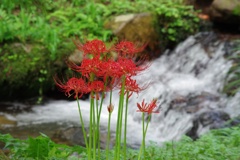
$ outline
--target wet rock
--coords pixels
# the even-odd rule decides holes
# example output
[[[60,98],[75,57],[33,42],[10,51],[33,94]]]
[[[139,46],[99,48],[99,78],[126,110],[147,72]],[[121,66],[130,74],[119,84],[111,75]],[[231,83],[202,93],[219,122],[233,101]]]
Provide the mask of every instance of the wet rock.
[[[6,117],[2,115],[0,115],[0,128],[2,128],[8,126],[16,126],[17,122],[13,120],[11,120]]]
[[[78,145],[85,146],[84,138],[81,128],[77,127],[70,127],[68,128],[55,131],[54,136],[53,134],[52,139],[56,142],[64,142],[65,144],[67,143],[69,145]]]
[[[19,113],[29,111],[31,111],[31,107],[33,106],[27,104],[15,102],[14,103],[10,102],[0,102],[0,112],[9,113]]]
[[[72,145],[78,145],[85,146],[84,137],[82,132],[82,128],[78,127],[67,127],[69,128],[59,130],[55,132],[52,138],[55,142],[60,142],[60,143],[64,142],[65,144]],[[102,149],[106,148],[107,137],[107,133],[106,130],[102,130],[101,132],[100,130],[100,148]],[[114,139],[112,135],[111,137],[110,144],[110,148],[112,148],[114,144]],[[86,132],[88,132],[87,130]]]
[[[236,117],[235,117],[230,120],[226,123],[225,123],[224,127],[228,127],[239,126],[240,124],[240,116]]]
[[[240,116],[237,117],[231,120],[229,124],[232,126],[235,126],[240,125]]]
[[[226,122],[231,119],[230,118],[230,117],[226,112],[222,111],[215,111],[211,110],[213,111],[207,111],[200,114],[196,116],[194,120],[193,121],[193,127],[185,134],[194,139],[196,139],[200,136],[199,134],[199,130],[206,127],[210,129],[217,129],[225,127]]]
[[[203,13],[209,15],[210,18],[213,22],[224,23],[226,24],[239,26],[240,24],[240,1],[236,0],[188,0],[188,4],[189,3],[195,6],[196,9],[198,9],[202,10]]]
[[[9,134],[13,136],[15,138],[23,139],[27,139],[29,137],[36,137],[42,135],[39,133],[42,133],[46,135],[51,138],[54,134],[57,131],[55,130],[60,130],[60,129],[65,127],[66,125],[67,124],[49,123],[43,123],[41,124],[32,124],[17,126],[19,125],[13,126],[9,126],[1,127],[0,129],[0,133],[3,134]]]
[[[210,129],[214,129],[221,128],[223,127],[225,122],[229,120],[230,120],[230,116],[225,112],[221,111],[207,111],[209,112],[205,112],[199,115],[198,120],[202,125],[203,127],[208,126],[210,126]]]
[[[196,113],[201,110],[205,108],[211,108],[210,103],[213,102],[217,102],[219,99],[220,98],[216,95],[212,94],[208,92],[202,92],[201,94],[195,95],[182,96],[178,96],[173,99],[170,104],[169,110],[172,109],[181,111],[185,111],[188,113]]]
[[[176,97],[171,101],[169,109],[165,114],[165,116],[170,109],[175,110],[181,112],[185,112],[192,115],[193,117],[193,127],[185,134],[187,135],[193,139],[197,139],[202,132],[204,132],[205,128],[212,129],[214,129],[223,128],[225,124],[230,118],[230,116],[225,112],[220,110],[218,110],[224,106],[217,105],[220,99],[220,97],[219,96],[208,92],[202,92],[199,94],[190,94],[187,96],[178,96]]]

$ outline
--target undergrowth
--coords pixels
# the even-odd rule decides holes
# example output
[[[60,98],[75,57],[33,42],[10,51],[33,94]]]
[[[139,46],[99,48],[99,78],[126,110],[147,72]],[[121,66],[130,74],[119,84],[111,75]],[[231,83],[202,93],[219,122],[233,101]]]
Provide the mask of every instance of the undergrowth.
[[[190,35],[194,34],[199,29],[197,13],[192,6],[187,6],[183,4],[182,0],[173,0],[169,1],[165,0],[152,0],[150,4],[148,0],[134,0],[136,1],[115,0],[111,1],[105,0],[94,1],[78,0],[60,0],[56,1],[50,0],[35,0],[29,1],[23,0],[19,1],[7,0],[1,0],[0,7],[0,70],[3,70],[0,73],[0,97],[5,98],[17,97],[24,98],[35,95],[40,95],[54,88],[54,84],[52,80],[53,74],[59,72],[68,72],[67,66],[61,62],[74,53],[74,46],[71,40],[77,37],[82,41],[97,39],[108,42],[115,38],[111,30],[105,28],[104,25],[113,16],[124,14],[150,12],[157,17],[155,25],[158,31],[160,45],[164,48],[168,43],[172,43],[176,44]]]
[[[176,142],[174,141],[166,143],[161,147],[154,143],[151,143],[146,149],[146,159],[149,160],[181,160],[179,159],[188,160],[240,160],[240,126],[235,127],[213,130],[194,141],[190,137],[184,136],[180,141]],[[67,159],[70,160],[87,159],[86,148],[79,146],[69,146],[62,144],[57,144],[53,142],[50,138],[43,134],[40,136],[35,138],[31,138],[31,137],[26,140],[21,140],[13,138],[10,134],[0,134],[0,141],[4,142],[5,146],[0,154],[2,160],[17,160],[37,160],[35,159],[43,160],[63,160]],[[127,160],[134,160],[138,158],[138,150],[128,148]],[[105,160],[105,151],[101,149],[101,159]],[[110,156],[113,156],[113,150],[110,151]],[[6,154],[6,150],[10,150],[10,153]]]

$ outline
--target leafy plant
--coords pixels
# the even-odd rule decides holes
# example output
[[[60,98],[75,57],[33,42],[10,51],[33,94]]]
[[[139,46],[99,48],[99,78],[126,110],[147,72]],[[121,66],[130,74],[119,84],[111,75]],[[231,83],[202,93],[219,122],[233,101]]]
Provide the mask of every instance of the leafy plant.
[[[176,160],[180,159],[189,160],[225,160],[227,159],[232,160],[236,160],[240,159],[240,126],[235,127],[213,130],[194,141],[188,137],[184,136],[180,141],[176,142],[174,141],[165,143],[162,147],[152,142],[146,149],[146,160]],[[44,160],[55,160],[70,159],[68,160],[86,159],[86,149],[80,146],[76,146],[70,147],[65,145],[53,143],[46,135],[42,134],[41,136],[34,138],[30,138],[26,140],[21,140],[13,138],[10,134],[0,134],[0,141],[5,143],[5,149],[10,149],[10,155],[5,155],[0,153],[0,157],[4,157],[6,160],[13,159],[35,159],[40,158]],[[132,160],[137,160],[138,150],[128,148],[127,153],[127,159]],[[101,159],[106,159],[106,151],[102,150],[101,153]],[[114,149],[109,151],[109,156],[113,158],[114,154],[113,153]]]
[[[193,34],[197,32],[199,27],[199,19],[197,16],[196,11],[194,11],[192,6],[186,6],[179,4],[174,4],[170,1],[167,3],[157,7],[155,11],[158,17],[157,26],[158,24],[161,42],[163,42],[163,45],[174,44],[178,43],[184,39],[189,35]]]
[[[150,2],[146,0],[147,1],[133,1],[135,2],[128,1],[123,3],[120,1],[114,1],[109,4],[109,8],[114,8],[106,12],[107,16],[112,15],[124,14],[129,13],[135,13],[150,12],[156,15],[155,25],[158,29],[159,36],[159,40],[163,48],[165,48],[172,45],[173,46],[184,39],[189,35],[193,34],[197,32],[199,28],[199,24],[200,20],[196,14],[200,11],[195,11],[192,6],[186,5],[182,0],[166,1],[168,0],[154,1]]]
[[[26,140],[21,140],[13,138],[11,135],[7,134],[5,135],[0,135],[0,141],[4,142],[5,144],[5,148],[7,148],[11,150],[11,152],[9,156],[11,159],[32,159],[36,160],[37,159],[41,160],[58,159],[65,159],[75,152],[77,151],[80,154],[85,151],[85,149],[81,147],[71,147],[61,144],[57,144],[53,142],[50,138],[43,134],[42,135],[35,138],[31,138],[31,137]]]
[[[0,6],[0,44],[1,48],[0,53],[0,69],[2,70],[0,83],[1,93],[8,92],[8,94],[2,94],[3,98],[12,95],[19,90],[23,90],[34,91],[32,95],[36,95],[35,93],[44,93],[46,90],[50,90],[54,84],[50,79],[55,71],[66,72],[68,67],[59,61],[73,53],[74,49],[72,44],[72,40],[76,35],[82,41],[94,39],[100,39],[104,41],[108,41],[113,38],[112,32],[103,27],[106,20],[111,16],[122,14],[131,13],[150,12],[154,13],[159,17],[156,21],[156,25],[159,29],[159,34],[161,45],[165,46],[170,43],[175,43],[196,31],[197,22],[194,11],[188,6],[184,6],[182,2],[178,0],[171,1],[163,0],[160,1],[156,0],[149,2],[148,0],[126,1],[110,1],[100,0],[95,2],[83,0],[61,0],[57,1],[47,0],[38,0],[28,1],[24,0],[16,1],[2,0]],[[46,70],[47,74],[41,74],[39,70]],[[38,80],[44,78],[44,83],[39,84]],[[9,90],[3,89],[6,84],[10,86]],[[21,47],[12,47],[16,44]],[[41,63],[43,67],[38,67]],[[30,86],[23,84],[32,84]],[[34,76],[33,79],[30,75]],[[41,89],[42,87],[47,89]]]

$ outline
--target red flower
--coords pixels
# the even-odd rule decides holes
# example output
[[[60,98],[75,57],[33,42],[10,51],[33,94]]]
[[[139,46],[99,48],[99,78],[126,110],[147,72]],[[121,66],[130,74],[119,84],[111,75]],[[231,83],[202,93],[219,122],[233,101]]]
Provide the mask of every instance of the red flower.
[[[116,45],[114,49],[119,55],[121,57],[133,58],[135,55],[135,54],[140,52],[143,51],[143,50],[145,46],[138,48],[134,45],[134,43],[127,41],[121,41],[120,43]]]
[[[153,111],[157,106],[156,101],[157,103],[157,99],[153,99],[151,103],[149,104],[145,103],[144,100],[142,101],[141,106],[138,102],[137,105],[137,106],[139,110],[136,111],[140,112],[147,112],[148,114],[155,113],[159,113],[159,111]]]
[[[104,83],[102,81],[96,80],[97,81],[90,82],[89,85],[90,90],[94,92],[96,94],[96,99],[99,99],[100,95],[99,97],[99,93],[104,91],[105,87],[104,88]],[[92,98],[95,98],[93,95],[92,94]]]
[[[90,90],[86,83],[85,83],[84,79],[80,78],[72,77],[74,78],[70,78],[66,83],[67,84],[62,83],[58,78],[55,78],[54,80],[57,86],[61,91],[65,92],[66,96],[70,96],[69,97],[74,94],[75,94],[74,98],[80,98],[84,95],[82,94],[86,94],[90,92]]]
[[[100,57],[101,54],[107,52],[107,51],[106,47],[103,41],[96,39],[94,39],[94,40],[86,42],[82,47],[83,53],[84,51],[84,56],[88,54],[94,55],[92,56],[94,57]]]
[[[99,73],[100,65],[103,62],[98,58],[96,57],[92,59],[83,59],[80,66],[75,64],[76,63],[68,62],[68,65],[71,69],[81,73],[84,76],[88,78],[89,78],[89,76],[92,72],[95,76],[96,75]]]
[[[96,92],[100,92],[104,91],[104,83],[101,81],[97,80],[92,82],[89,84],[89,86],[91,90],[92,91]]]
[[[122,72],[119,71],[120,67],[119,63],[110,59],[107,61],[105,61],[101,63],[99,68],[100,68],[98,75],[100,77],[104,78],[105,81],[106,79],[107,77],[109,80],[109,78],[113,79],[120,78],[122,76]]]
[[[117,60],[118,66],[119,64],[119,68],[118,72],[122,75],[133,76],[138,75],[136,74],[146,69],[146,67],[144,66],[137,66],[134,61],[130,59],[121,58]]]
[[[125,95],[128,91],[129,93],[128,98],[130,98],[133,93],[134,92],[138,94],[138,93],[146,88],[147,87],[140,88],[136,81],[136,80],[131,79],[131,77],[127,77],[126,79],[125,86]]]

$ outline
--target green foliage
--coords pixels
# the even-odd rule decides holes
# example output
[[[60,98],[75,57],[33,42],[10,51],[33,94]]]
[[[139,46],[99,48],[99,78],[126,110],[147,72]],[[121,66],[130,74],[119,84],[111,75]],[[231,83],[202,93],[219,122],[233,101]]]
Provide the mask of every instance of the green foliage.
[[[232,52],[234,53],[226,58],[230,59],[228,60],[232,60],[233,64],[228,73],[223,90],[223,92],[227,93],[229,95],[234,95],[238,92],[240,91],[240,40],[236,40],[235,43],[236,44]]]
[[[235,7],[233,10],[233,14],[237,16],[239,16],[240,14],[240,5],[236,6]]]
[[[106,20],[112,16],[121,14],[147,12],[154,12],[157,16],[156,25],[159,29],[159,40],[163,46],[173,42],[176,43],[185,38],[187,35],[192,34],[197,30],[197,21],[196,14],[191,7],[183,5],[182,0],[167,1],[169,0],[156,0],[152,1],[146,0],[127,1],[123,0],[118,1],[116,0],[112,1],[104,0],[95,1],[77,0],[60,0],[56,1],[50,0],[21,0],[17,1],[13,0],[1,0],[0,7],[0,67],[1,73],[0,86],[1,90],[0,94],[1,98],[17,96],[17,91],[29,91],[31,95],[43,94],[46,90],[50,90],[54,85],[52,79],[54,73],[61,72],[67,72],[67,66],[59,60],[65,59],[74,52],[75,47],[72,40],[76,36],[82,41],[90,40],[96,38],[105,41],[109,41],[113,36],[111,31],[103,27]],[[45,70],[47,74],[42,74],[40,70]]]
[[[233,128],[228,128],[217,130],[213,130],[200,138],[196,141],[192,141],[189,137],[184,136],[181,141],[177,142],[169,142],[164,145],[161,149],[157,149],[157,146],[151,145],[148,149],[148,155],[149,159],[158,160],[165,160],[163,159],[172,160],[176,160],[180,159],[189,160],[216,160],[214,159],[223,160],[229,159],[236,160],[240,158],[240,151],[239,153],[240,147],[240,127],[235,127]]]
[[[179,142],[169,142],[165,143],[162,147],[160,147],[153,143],[146,148],[146,160],[177,160],[181,159],[188,160],[225,160],[227,159],[232,160],[236,160],[240,159],[240,126],[236,127],[214,130],[204,135],[198,140],[194,141],[188,137],[184,136]],[[0,134],[0,141],[5,143],[5,149],[10,149],[10,154],[8,157],[12,159],[28,159],[57,160],[68,159],[72,160],[77,159],[86,159],[86,149],[82,147],[78,146],[70,147],[65,145],[53,143],[46,135],[42,134],[41,136],[34,138],[29,138],[26,140],[21,140],[13,138],[9,134],[3,135]],[[138,150],[128,149],[127,154],[129,160],[137,160]],[[101,152],[101,159],[106,159],[105,151],[103,149]],[[114,157],[114,148],[110,152],[110,157]]]
[[[158,23],[160,31],[160,35],[162,40],[162,42],[168,43],[175,42],[175,43],[180,41],[184,39],[189,35],[193,34],[197,32],[199,27],[199,19],[194,11],[192,6],[185,6],[177,4],[172,4],[169,0],[169,3],[162,5],[155,9],[159,19]]]
[[[0,135],[0,141],[5,143],[5,148],[11,150],[9,157],[12,159],[25,160],[23,159],[35,160],[39,159],[40,160],[62,160],[66,159],[71,156],[74,152],[78,152],[78,153],[83,155],[80,156],[84,157],[85,153],[85,148],[79,146],[71,147],[61,144],[57,144],[53,142],[50,138],[43,134],[42,135],[35,138],[31,138],[31,137],[26,140],[21,140],[13,138],[11,135],[7,134],[5,135]]]
[[[24,8],[27,12],[29,12],[39,14],[43,14],[48,12],[48,11],[53,9],[53,7],[56,7],[53,0],[30,0],[32,1],[26,0],[1,0],[0,7],[1,8],[4,10],[6,10],[8,14],[10,14],[15,13]]]
[[[1,47],[0,52],[0,68],[3,72],[0,73],[1,78],[0,83],[1,91],[0,95],[2,98],[9,97],[15,97],[19,91],[26,97],[40,94],[41,95],[47,90],[54,86],[52,78],[54,74],[62,70],[66,70],[67,66],[61,61],[64,59],[74,51],[75,47],[72,41],[73,36],[77,36],[82,40],[100,37],[106,41],[112,33],[110,31],[103,29],[102,11],[104,6],[100,4],[87,3],[83,8],[70,6],[68,1],[64,0],[52,3],[52,0],[30,1],[26,1],[22,0],[17,2],[13,1],[4,1],[0,5],[0,43]],[[74,5],[79,5],[85,1],[74,1]],[[28,90],[28,94],[24,92]],[[45,71],[43,75],[43,70]]]
[[[163,48],[170,44],[173,45],[183,40],[188,36],[197,32],[199,28],[200,20],[197,15],[199,11],[195,11],[192,6],[185,5],[182,0],[174,0],[170,1],[166,0],[156,1],[151,1],[151,3],[148,1],[143,1],[135,1],[134,2],[128,1],[124,2],[118,1],[114,1],[109,4],[109,8],[113,8],[105,13],[108,15],[116,15],[121,14],[132,13],[151,12],[155,14],[157,18],[155,22],[155,25],[158,31],[159,35],[159,40]]]

